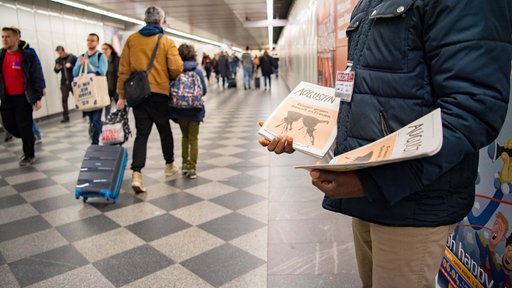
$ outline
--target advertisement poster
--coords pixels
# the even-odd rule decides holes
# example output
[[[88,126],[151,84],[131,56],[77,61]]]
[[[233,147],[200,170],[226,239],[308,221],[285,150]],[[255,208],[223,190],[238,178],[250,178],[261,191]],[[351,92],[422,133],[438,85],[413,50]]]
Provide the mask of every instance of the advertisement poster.
[[[491,288],[512,287],[512,170],[512,101],[509,105],[507,118],[499,136],[491,145],[480,150],[480,160],[478,177],[476,183],[476,197],[474,205],[469,215],[458,224],[454,232],[447,241],[447,245],[438,276],[438,287],[480,287]]]
[[[318,44],[317,48],[318,66],[318,84],[327,87],[334,87],[334,79],[336,72],[334,56],[336,47],[335,46],[335,38],[336,12],[335,8],[336,0],[318,0],[317,15],[318,15],[317,24],[318,33],[317,31]]]

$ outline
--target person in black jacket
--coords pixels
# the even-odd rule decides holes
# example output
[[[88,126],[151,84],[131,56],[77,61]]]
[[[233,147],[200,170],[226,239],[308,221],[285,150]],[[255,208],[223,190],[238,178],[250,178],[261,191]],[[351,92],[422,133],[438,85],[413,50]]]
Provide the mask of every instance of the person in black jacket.
[[[349,65],[344,73],[354,79],[352,92],[342,93],[339,108],[335,155],[356,149],[392,133],[419,118],[439,108],[441,113],[443,139],[441,148],[435,155],[351,171],[340,172],[314,169],[310,172],[311,182],[325,195],[322,205],[325,209],[351,216],[355,253],[362,287],[436,287],[435,278],[438,273],[448,239],[457,223],[464,219],[474,206],[480,149],[490,144],[498,135],[506,118],[509,102],[512,53],[512,2],[508,0],[481,1],[465,0],[396,1],[362,0],[355,6],[347,29]],[[293,138],[280,136],[268,143],[260,142],[276,153],[293,153]]]
[[[107,75],[108,91],[111,102],[111,105],[105,107],[105,120],[110,113],[112,105],[117,103],[118,99],[118,95],[116,91],[118,76],[118,69],[120,58],[118,54],[115,50],[111,44],[103,43],[101,49],[107,58],[108,62]]]
[[[268,89],[267,88],[267,82],[268,80],[268,85],[269,91],[271,88],[271,75],[277,67],[275,62],[272,56],[269,55],[268,51],[265,51],[263,55],[259,57],[259,68],[261,68],[261,72],[264,79],[264,90]]]
[[[69,115],[68,102],[69,92],[73,93],[72,87],[73,77],[73,69],[75,64],[78,58],[72,54],[65,51],[64,47],[60,45],[56,47],[56,51],[59,56],[55,61],[54,73],[62,72],[61,79],[60,88],[62,97],[63,117],[60,123],[65,123],[69,122]]]
[[[19,49],[18,44],[20,40],[20,30],[15,27],[2,27],[2,43],[3,49],[0,50],[0,65],[1,69],[0,86],[0,96],[1,104],[0,109],[5,129],[14,136],[22,139],[23,147],[23,156],[19,163],[20,166],[30,166],[35,162],[34,143],[34,137],[32,129],[33,121],[32,112],[41,108],[41,99],[43,95],[43,76],[41,67],[34,56],[25,50]]]

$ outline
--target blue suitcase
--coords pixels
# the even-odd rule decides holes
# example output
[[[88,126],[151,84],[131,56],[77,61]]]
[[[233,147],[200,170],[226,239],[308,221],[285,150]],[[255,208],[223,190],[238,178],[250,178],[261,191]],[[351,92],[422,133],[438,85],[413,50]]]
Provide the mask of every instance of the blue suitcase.
[[[108,201],[112,199],[115,204],[117,201],[128,157],[126,148],[120,146],[104,145],[106,146],[92,145],[87,148],[80,170],[75,190],[75,195],[78,200],[82,196],[85,203],[88,198],[104,198]]]

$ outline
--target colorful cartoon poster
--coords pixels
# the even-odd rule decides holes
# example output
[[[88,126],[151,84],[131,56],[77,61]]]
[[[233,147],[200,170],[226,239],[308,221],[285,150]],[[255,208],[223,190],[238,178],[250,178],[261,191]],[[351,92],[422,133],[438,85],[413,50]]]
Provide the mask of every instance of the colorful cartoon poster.
[[[335,29],[336,21],[335,4],[336,0],[318,0],[317,13],[318,16],[317,21],[317,37],[318,77],[318,85],[329,87],[334,87],[334,77],[336,73],[334,62],[335,46]]]
[[[486,148],[481,149],[478,177],[476,183],[476,197],[474,205],[468,216],[459,223],[448,240],[444,258],[441,264],[438,276],[438,287],[480,287],[491,288],[512,287],[512,170],[512,102],[510,103],[505,123],[498,138]]]

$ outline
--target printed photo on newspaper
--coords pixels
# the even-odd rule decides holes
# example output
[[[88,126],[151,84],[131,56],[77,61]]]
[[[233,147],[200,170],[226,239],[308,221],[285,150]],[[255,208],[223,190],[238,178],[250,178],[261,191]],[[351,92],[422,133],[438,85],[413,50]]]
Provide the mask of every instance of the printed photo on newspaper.
[[[306,82],[300,82],[278,106],[265,121],[263,125],[257,132],[262,136],[270,140],[279,135],[287,135],[294,138],[293,148],[299,151],[321,158],[325,155],[333,143],[336,136],[337,118],[339,106],[339,97],[336,97],[334,88],[325,87]]]
[[[335,157],[327,164],[298,165],[294,168],[301,168],[310,170],[315,169],[337,171],[346,171],[353,170],[395,162],[434,155],[441,149],[443,137],[442,130],[441,111],[439,108],[387,136],[369,144]]]

